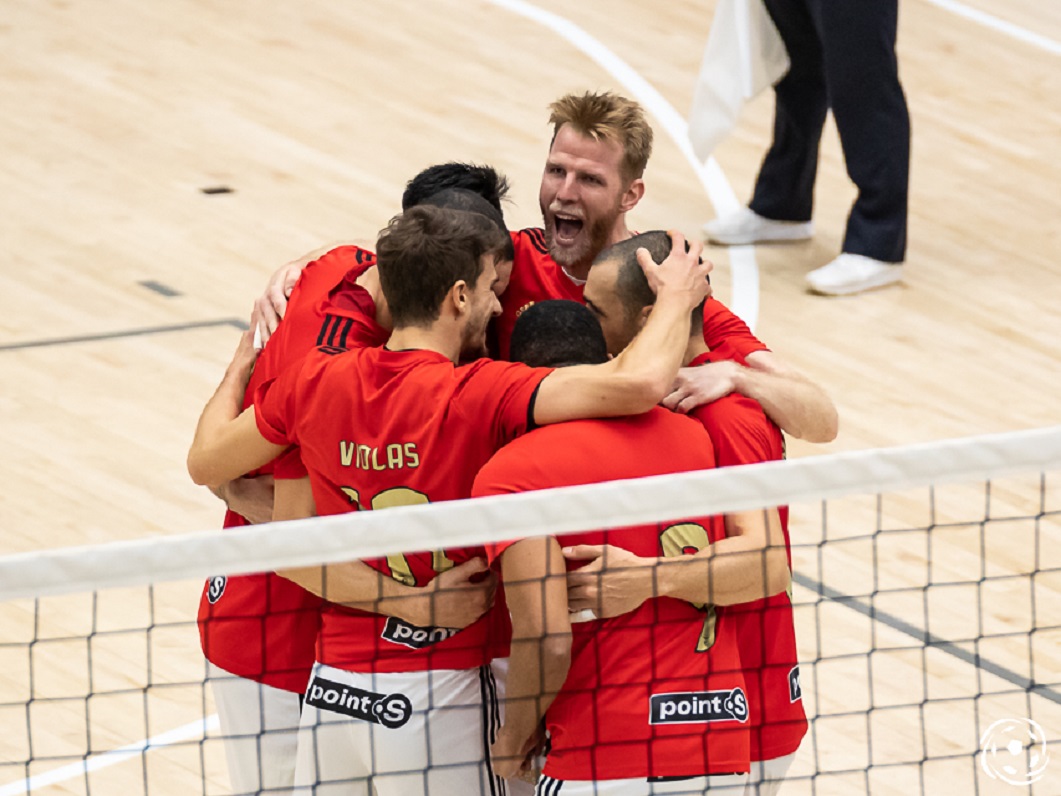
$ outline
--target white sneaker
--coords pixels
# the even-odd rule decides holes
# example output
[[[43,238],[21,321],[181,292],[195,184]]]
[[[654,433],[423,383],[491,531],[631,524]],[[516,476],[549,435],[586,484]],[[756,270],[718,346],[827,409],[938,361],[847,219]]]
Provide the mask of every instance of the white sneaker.
[[[764,218],[746,206],[727,215],[709,222],[702,226],[707,238],[712,243],[727,245],[744,245],[758,243],[797,241],[809,239],[813,234],[813,221],[801,222],[781,221]]]
[[[811,291],[826,295],[848,295],[899,282],[902,277],[902,265],[897,263],[888,263],[857,254],[843,253],[830,263],[812,271],[806,275],[806,281]]]

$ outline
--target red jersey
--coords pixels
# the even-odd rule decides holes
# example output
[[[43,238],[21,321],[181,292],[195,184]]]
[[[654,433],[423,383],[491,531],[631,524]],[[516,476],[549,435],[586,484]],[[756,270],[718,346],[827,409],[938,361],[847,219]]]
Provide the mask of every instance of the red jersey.
[[[528,429],[536,388],[550,370],[482,360],[457,368],[444,355],[428,350],[391,351],[380,348],[363,348],[335,354],[323,348],[306,357],[300,370],[289,370],[257,392],[255,406],[259,429],[265,438],[277,444],[297,443],[310,478],[319,515],[468,498],[475,474],[496,450]],[[500,649],[491,647],[491,624],[501,621],[495,609],[464,630],[415,627],[401,620],[325,604],[316,657],[320,662],[352,671],[387,672],[473,668],[488,662]],[[424,585],[438,573],[484,553],[480,547],[398,555],[366,563],[409,585]]]
[[[290,581],[271,573],[236,576],[219,576],[208,579],[202,594],[198,616],[201,645],[206,658],[227,672],[281,689],[304,693],[314,661],[321,600]],[[330,295],[340,290],[350,306],[359,309],[349,328],[360,333],[330,337],[332,344],[382,344],[388,334],[375,323],[375,307],[369,294],[352,282],[376,262],[372,253],[350,245],[336,248],[305,266],[290,296],[284,319],[259,355],[244,397],[244,408],[248,408],[258,387],[304,357],[326,332],[325,311],[330,308]],[[224,528],[246,526],[249,521],[233,511],[226,511]],[[271,462],[254,474],[271,474],[277,462]]]
[[[571,666],[566,682],[545,716],[551,742],[544,773],[560,780],[600,780],[651,777],[677,777],[749,771],[748,714],[734,622],[710,606],[663,597],[648,600],[637,610],[615,618],[573,624]],[[709,437],[698,423],[658,407],[643,415],[624,418],[578,421],[540,428],[504,448],[480,471],[472,494],[491,495],[703,469],[715,466]],[[721,517],[701,517],[665,523],[564,535],[561,544],[612,544],[642,556],[675,556],[694,552],[725,536]],[[488,555],[494,560],[510,543],[488,546]]]
[[[501,298],[502,312],[495,322],[495,332],[500,358],[508,360],[511,336],[518,316],[536,302],[554,299],[569,299],[584,303],[583,294],[584,284],[573,279],[549,256],[543,228],[533,228],[511,233],[515,251],[511,282]],[[709,348],[715,349],[726,343],[743,358],[756,351],[767,350],[766,346],[753,335],[744,322],[718,301],[712,298],[706,301],[704,311],[704,338]]]
[[[769,598],[727,608],[726,612],[735,618],[741,657],[747,688],[751,722],[751,760],[768,760],[795,752],[808,728],[803,706],[790,593],[780,593]],[[768,419],[759,403],[738,393],[731,394],[696,409],[690,414],[702,422],[712,440],[719,467],[784,459],[784,440],[780,429]],[[791,559],[788,525],[788,507],[779,507],[779,514],[790,565]],[[690,365],[695,366],[724,358],[717,352],[696,357]]]

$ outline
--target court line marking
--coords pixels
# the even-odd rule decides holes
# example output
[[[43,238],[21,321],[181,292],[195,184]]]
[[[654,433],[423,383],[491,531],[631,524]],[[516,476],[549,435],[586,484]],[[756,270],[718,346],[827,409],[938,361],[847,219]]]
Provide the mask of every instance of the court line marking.
[[[20,796],[45,787],[87,775],[92,772],[118,764],[151,751],[194,739],[204,738],[209,732],[217,730],[220,725],[217,713],[149,738],[115,749],[91,755],[80,761],[0,787],[0,796]]]
[[[115,339],[120,339],[132,337],[223,326],[229,326],[243,331],[248,328],[247,322],[236,318],[229,318],[207,321],[200,321],[181,324],[168,325],[86,335],[47,339],[8,344],[0,344],[0,351],[18,350]]]
[[[1033,685],[1031,680],[974,652],[964,649],[954,642],[947,641],[931,633],[922,630],[900,618],[876,608],[858,597],[847,595],[812,578],[793,572],[792,580],[822,598],[838,603],[871,619],[898,631],[923,644],[926,649],[935,648],[949,655],[1017,686],[1026,692],[1038,695],[1061,706],[1061,694],[1046,684]]]
[[[1033,32],[1008,21],[971,7],[965,5],[954,0],[926,0],[931,4],[954,14],[992,29],[1018,40],[1040,48],[1055,55],[1061,55],[1061,43],[1050,38]]]
[[[533,21],[555,32],[598,64],[629,91],[660,124],[685,157],[703,186],[717,214],[721,216],[738,209],[742,206],[718,164],[713,157],[703,164],[694,152],[688,136],[688,123],[663,96],[641,75],[600,41],[570,20],[521,0],[489,0],[492,4]],[[753,246],[736,246],[728,248],[732,277],[730,309],[754,331],[759,315],[759,274]]]

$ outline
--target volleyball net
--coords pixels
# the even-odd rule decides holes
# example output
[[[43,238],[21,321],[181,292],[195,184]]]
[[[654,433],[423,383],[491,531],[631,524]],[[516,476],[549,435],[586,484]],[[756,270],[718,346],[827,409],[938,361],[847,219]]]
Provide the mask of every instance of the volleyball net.
[[[809,726],[780,794],[1061,794],[1061,753],[1049,748],[1061,735],[1061,427],[909,446],[421,506],[9,556],[0,561],[0,796],[41,793],[218,795],[234,793],[207,666],[200,649],[196,615],[204,579],[449,548],[789,505],[792,570],[791,600],[800,665],[799,687]]]

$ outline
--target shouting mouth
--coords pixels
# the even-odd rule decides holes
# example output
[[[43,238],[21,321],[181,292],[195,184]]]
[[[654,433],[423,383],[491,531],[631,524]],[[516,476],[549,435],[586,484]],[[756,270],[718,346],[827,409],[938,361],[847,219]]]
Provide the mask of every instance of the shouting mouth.
[[[577,218],[558,215],[554,217],[554,240],[561,245],[569,246],[575,243],[584,226],[584,222]]]

